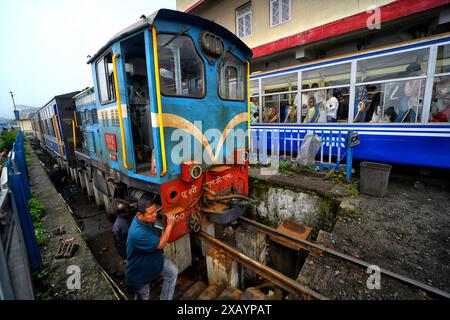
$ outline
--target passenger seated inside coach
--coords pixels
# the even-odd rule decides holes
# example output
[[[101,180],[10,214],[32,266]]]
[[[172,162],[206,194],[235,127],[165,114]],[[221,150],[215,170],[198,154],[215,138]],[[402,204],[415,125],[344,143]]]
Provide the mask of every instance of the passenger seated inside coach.
[[[370,101],[370,106],[366,107],[366,111],[365,122],[371,122],[371,123],[375,122],[379,122],[381,115],[381,109],[380,104],[381,96],[381,92],[376,92],[378,93],[373,94]]]
[[[392,105],[385,110],[384,116],[381,122],[387,123],[394,122],[398,116],[398,115],[396,112],[394,107]]]
[[[314,97],[310,97],[308,100],[308,108],[306,116],[304,120],[304,123],[315,123],[318,121],[320,110],[320,104],[318,103],[316,103],[316,101]]]
[[[297,110],[296,106],[292,105],[291,105],[286,109],[288,109],[287,112],[284,122],[285,123],[293,123],[297,122]]]
[[[353,122],[363,122],[365,121],[366,113],[366,104],[364,101],[360,101],[358,105],[358,109],[355,117],[354,118]]]
[[[433,114],[431,119],[430,122],[450,122],[450,94],[447,94],[444,98],[443,104],[444,102],[443,108],[439,111]]]
[[[275,106],[265,106],[263,112],[263,123],[277,123],[279,118],[279,115],[277,111]]]

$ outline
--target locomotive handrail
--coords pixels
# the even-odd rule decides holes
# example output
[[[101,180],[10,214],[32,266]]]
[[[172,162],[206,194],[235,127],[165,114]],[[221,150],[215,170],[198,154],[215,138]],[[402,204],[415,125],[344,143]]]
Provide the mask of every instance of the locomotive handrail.
[[[77,144],[76,137],[76,128],[78,128],[77,118],[76,115],[76,111],[74,111],[74,120],[72,120],[72,128],[73,138],[74,150],[76,150],[76,142]]]
[[[75,125],[78,129],[78,126],[79,128],[77,120],[76,111],[74,111],[74,117]]]
[[[128,165],[127,159],[126,144],[124,137],[125,136],[124,131],[123,119],[121,102],[120,97],[120,93],[118,80],[117,65],[116,61],[120,56],[120,54],[116,53],[115,53],[112,60],[113,64],[114,76],[114,82],[116,94],[116,98],[118,109],[121,138],[122,145],[123,161],[124,167],[129,170],[133,169],[132,168],[132,167]]]
[[[76,150],[76,135],[75,122],[76,121],[72,120],[72,126],[73,140],[74,150]]]
[[[251,62],[247,61],[247,103],[248,121],[248,146],[247,151],[250,152],[250,132],[251,116],[250,97],[250,63]]]
[[[156,34],[156,29],[153,25],[152,30],[153,49],[154,57],[154,67],[156,87],[157,104],[158,112],[158,123],[160,135],[161,152],[162,160],[162,164],[163,168],[160,174],[162,176],[166,174],[167,170],[166,154],[165,145],[164,130],[162,113],[161,98],[160,88],[159,65],[157,45]]]
[[[58,122],[57,115],[55,115],[52,117],[53,127],[54,125],[55,137],[57,141],[58,148],[58,152],[59,150],[61,156],[63,157],[65,156],[64,149],[62,145],[62,141],[59,124]]]

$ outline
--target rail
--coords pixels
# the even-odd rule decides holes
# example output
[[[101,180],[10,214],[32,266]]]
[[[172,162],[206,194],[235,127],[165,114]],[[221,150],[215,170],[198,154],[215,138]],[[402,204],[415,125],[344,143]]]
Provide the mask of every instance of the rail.
[[[277,271],[256,261],[208,234],[203,231],[199,231],[196,235],[202,240],[220,248],[228,255],[232,258],[237,260],[242,264],[255,272],[259,275],[283,289],[294,294],[306,294],[320,300],[327,300],[327,298],[319,293],[301,284]]]
[[[320,254],[325,253],[352,263],[366,268],[374,264],[369,263],[348,255],[341,253],[337,251],[312,242],[294,237],[258,222],[244,217],[238,219],[247,224],[254,226],[262,232],[270,236],[280,236],[295,242]],[[450,298],[450,294],[442,290],[432,287],[428,285],[393,272],[382,268],[380,268],[380,273],[391,278],[402,282],[406,284],[428,292],[440,297],[448,299]]]

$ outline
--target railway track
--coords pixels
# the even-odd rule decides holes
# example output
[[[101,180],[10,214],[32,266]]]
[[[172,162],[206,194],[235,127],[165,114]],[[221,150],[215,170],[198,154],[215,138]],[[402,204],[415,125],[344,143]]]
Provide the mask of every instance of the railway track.
[[[298,295],[301,294],[307,295],[315,299],[326,300],[327,297],[312,289],[292,279],[269,267],[258,262],[247,256],[225,243],[202,231],[196,234],[199,239],[222,249],[228,255],[256,273],[263,278],[290,293]],[[352,263],[360,267],[366,268],[374,264],[372,264],[351,256],[309,241],[293,237],[287,234],[253,220],[244,217],[240,217],[239,222],[255,227],[261,232],[273,237],[283,238],[301,245],[310,251],[321,255],[325,254],[337,259]],[[407,285],[421,290],[439,298],[450,299],[449,293],[439,289],[380,267],[380,274],[401,282]]]

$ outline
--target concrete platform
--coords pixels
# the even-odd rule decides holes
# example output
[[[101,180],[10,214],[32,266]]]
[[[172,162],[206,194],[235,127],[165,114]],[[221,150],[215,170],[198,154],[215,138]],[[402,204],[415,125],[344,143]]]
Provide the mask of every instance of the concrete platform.
[[[25,148],[28,155],[28,168],[29,172],[31,189],[33,196],[43,203],[46,213],[43,219],[43,226],[48,236],[47,243],[40,249],[45,267],[48,271],[48,275],[45,279],[51,289],[53,294],[51,298],[68,300],[72,299],[91,300],[106,300],[117,299],[108,283],[100,273],[98,264],[83,238],[69,209],[60,195],[55,189],[48,176],[30,145],[26,143]],[[60,238],[68,239],[74,237],[79,247],[72,258],[55,260]],[[80,270],[81,289],[68,289],[66,282],[70,274],[70,268],[77,268],[77,266]],[[63,225],[66,233],[59,236],[54,235],[52,231]]]
[[[346,189],[330,181],[321,178],[308,176],[304,175],[288,175],[279,173],[274,175],[261,175],[259,168],[249,168],[249,178],[253,178],[270,183],[271,184],[281,186],[285,186],[304,190],[316,193],[320,195],[331,197],[342,197],[347,195]]]

